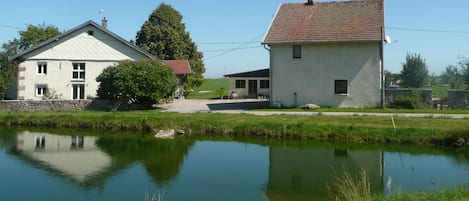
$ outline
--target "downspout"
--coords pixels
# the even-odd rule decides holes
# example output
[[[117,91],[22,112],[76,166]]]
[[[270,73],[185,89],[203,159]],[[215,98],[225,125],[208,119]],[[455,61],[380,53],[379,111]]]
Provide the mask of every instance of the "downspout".
[[[270,47],[266,47],[267,45],[268,44],[263,44],[264,49],[268,51],[269,53],[269,86],[270,84],[269,89],[270,93],[269,98],[269,103],[271,107],[273,104],[273,98],[272,100],[273,94],[273,82],[272,77],[273,73],[272,66],[272,58],[271,51]]]
[[[385,27],[381,26],[381,34],[380,49],[380,68],[381,74],[380,78],[381,78],[380,82],[381,88],[381,108],[385,109],[385,79],[384,74],[385,76],[384,69],[384,32],[384,28]]]

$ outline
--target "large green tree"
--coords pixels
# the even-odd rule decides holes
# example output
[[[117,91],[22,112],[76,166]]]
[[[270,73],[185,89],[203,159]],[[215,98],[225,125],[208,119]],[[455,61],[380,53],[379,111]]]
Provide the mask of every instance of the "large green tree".
[[[15,38],[3,44],[0,50],[0,99],[4,99],[7,93],[11,88],[14,84],[16,80],[17,66],[19,61],[14,61],[8,60],[13,56],[20,52],[49,39],[61,33],[58,28],[52,25],[47,25],[43,24],[35,26],[36,25],[28,25],[26,30],[22,31],[19,31],[20,39]]]
[[[186,89],[190,89],[201,84],[203,80],[203,74],[205,71],[203,60],[203,54],[197,50],[197,45],[192,40],[189,33],[185,29],[185,24],[182,22],[183,16],[176,10],[172,6],[162,3],[150,16],[148,20],[144,22],[140,30],[137,34],[135,43],[138,46],[149,52],[159,58],[165,60],[188,60],[191,66],[193,73],[185,83]]]
[[[403,68],[401,72],[401,77],[404,86],[412,88],[419,88],[424,86],[426,81],[428,78],[428,68],[426,64],[424,59],[418,54],[414,53],[416,54],[407,54],[405,63],[403,63]]]
[[[126,60],[120,62],[116,65],[106,68],[95,80],[100,83],[97,93],[98,97],[102,99],[113,100],[123,104],[128,103],[134,103],[149,107],[161,100],[172,96],[175,91],[178,84],[175,75],[169,67],[156,60],[152,60],[132,61]]]

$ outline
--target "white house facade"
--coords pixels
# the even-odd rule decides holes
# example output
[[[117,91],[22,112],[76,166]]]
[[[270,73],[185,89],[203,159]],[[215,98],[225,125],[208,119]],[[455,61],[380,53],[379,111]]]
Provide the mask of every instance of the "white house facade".
[[[22,62],[18,65],[17,100],[42,100],[47,92],[53,92],[62,99],[83,99],[96,96],[99,83],[95,79],[104,69],[115,64],[120,61],[125,60],[134,60],[149,59],[154,58],[149,54],[134,46],[118,36],[92,21],[89,21],[69,31],[42,43],[13,57],[13,58]]]
[[[383,0],[340,1],[334,2],[314,2],[310,0],[304,3],[293,3],[281,5],[262,44],[269,45],[270,55],[270,75],[271,89],[270,100],[272,105],[280,105],[286,107],[297,107],[309,103],[332,107],[378,107],[382,102],[383,98],[382,40],[384,19]]]

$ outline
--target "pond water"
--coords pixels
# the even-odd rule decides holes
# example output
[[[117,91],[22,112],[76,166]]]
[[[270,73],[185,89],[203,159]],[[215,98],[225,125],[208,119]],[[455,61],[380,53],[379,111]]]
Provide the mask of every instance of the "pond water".
[[[251,140],[181,137],[171,140],[160,140],[138,135],[95,134],[55,131],[43,132],[0,130],[0,200],[29,200],[70,201],[97,200],[116,201],[143,200],[147,192],[150,196],[160,194],[164,201],[190,200],[195,201],[280,200],[329,200],[326,188],[346,171],[355,176],[360,170],[365,170],[370,180],[373,193],[388,193],[399,191],[425,191],[456,186],[469,186],[469,154],[462,151],[423,148],[341,145],[272,140]]]

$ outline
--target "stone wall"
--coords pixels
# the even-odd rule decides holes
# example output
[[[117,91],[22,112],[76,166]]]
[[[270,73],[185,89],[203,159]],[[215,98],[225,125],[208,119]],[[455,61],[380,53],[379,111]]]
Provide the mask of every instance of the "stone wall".
[[[115,101],[99,100],[44,100],[40,101],[30,100],[7,100],[3,101],[0,101],[0,111],[24,112],[45,111],[62,111],[85,110],[92,110],[109,111],[115,109],[117,105]],[[131,110],[146,109],[141,106],[137,105],[121,105],[116,109],[121,110]]]
[[[447,103],[449,107],[454,108],[469,108],[469,91],[465,90],[449,90],[448,93],[448,101]]]
[[[393,89],[388,88],[388,89],[385,90],[386,103],[388,104],[392,103],[393,99],[398,96],[412,93],[412,91],[416,91],[420,93],[422,98],[423,103],[426,105],[432,105],[432,90],[428,89],[429,90],[423,89],[418,89],[416,90],[403,88]]]

